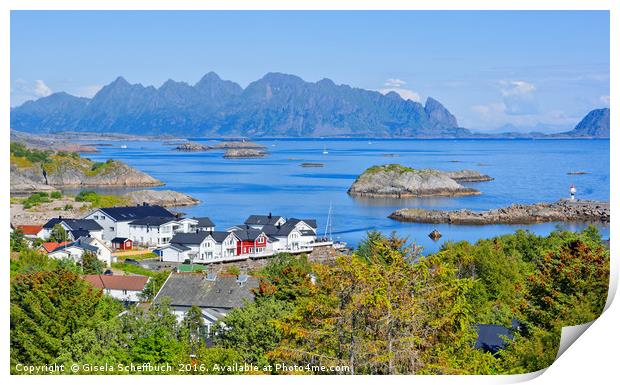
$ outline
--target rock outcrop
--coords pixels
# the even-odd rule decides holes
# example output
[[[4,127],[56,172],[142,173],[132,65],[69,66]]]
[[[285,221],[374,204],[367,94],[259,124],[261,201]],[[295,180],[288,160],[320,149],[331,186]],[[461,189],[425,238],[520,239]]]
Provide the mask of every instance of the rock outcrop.
[[[371,167],[358,177],[347,192],[353,196],[383,198],[397,198],[418,197],[475,195],[480,194],[479,190],[462,186],[458,181],[484,181],[493,179],[485,175],[469,170],[448,173],[432,169],[415,169],[396,164],[376,166]]]
[[[185,142],[176,146],[175,149],[179,151],[190,152],[199,152],[206,151],[210,148],[194,142]]]
[[[265,152],[261,150],[250,148],[230,148],[225,151],[224,158],[261,158],[266,156]]]
[[[244,141],[230,141],[220,142],[210,147],[213,149],[265,149],[266,147],[257,143],[243,140]]]
[[[526,224],[548,222],[599,222],[608,223],[610,219],[610,207],[609,202],[564,199],[553,203],[538,203],[529,205],[517,204],[502,208],[479,212],[468,210],[446,211],[415,208],[408,208],[395,211],[388,217],[399,221],[423,223],[442,223],[472,225],[499,224]]]
[[[46,161],[32,162],[25,158],[11,156],[11,192],[16,194],[47,190],[44,186],[54,188],[107,187],[146,187],[163,185],[162,182],[141,171],[135,169],[119,161],[109,160],[105,162],[96,162],[74,155],[66,155],[58,153],[49,156]]]
[[[199,200],[194,198],[189,195],[171,190],[141,190],[139,191],[135,191],[125,194],[131,204],[138,204],[147,203],[151,205],[158,205],[166,207],[174,207],[194,205],[200,202]]]

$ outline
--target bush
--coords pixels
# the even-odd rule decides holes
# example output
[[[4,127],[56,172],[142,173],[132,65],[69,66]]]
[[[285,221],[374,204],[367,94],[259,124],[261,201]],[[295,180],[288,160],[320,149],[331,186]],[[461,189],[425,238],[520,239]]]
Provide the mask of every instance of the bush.
[[[62,193],[59,191],[55,191],[50,194],[50,196],[51,198],[56,199],[60,199],[62,197]]]

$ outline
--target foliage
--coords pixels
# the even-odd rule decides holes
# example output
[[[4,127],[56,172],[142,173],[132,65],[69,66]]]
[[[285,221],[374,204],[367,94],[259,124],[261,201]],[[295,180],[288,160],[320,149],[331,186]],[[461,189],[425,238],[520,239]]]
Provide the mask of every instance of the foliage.
[[[282,331],[276,326],[276,322],[293,309],[289,303],[272,298],[265,298],[246,304],[243,308],[235,309],[226,315],[225,321],[218,322],[216,328],[217,332],[214,336],[215,345],[233,349],[239,353],[245,362],[263,366],[269,363],[266,353],[271,351],[280,343],[282,336]]]
[[[142,300],[146,301],[150,301],[154,298],[161,288],[168,277],[170,273],[168,270],[163,272],[157,272],[152,274],[150,279],[143,290],[140,295]]]
[[[64,242],[68,240],[68,236],[66,231],[63,226],[58,223],[52,227],[48,241],[53,242]]]
[[[82,254],[81,264],[82,270],[84,274],[102,274],[106,266],[104,262],[100,261],[94,253],[87,251]]]
[[[50,200],[50,196],[51,195],[46,192],[35,192],[21,202],[24,208],[24,209],[28,209],[38,205],[42,203],[46,203],[52,201]]]
[[[62,349],[64,339],[83,329],[93,329],[98,321],[108,319],[118,312],[116,304],[86,282],[76,273],[60,269],[52,271],[39,271],[16,275],[11,281],[11,362],[12,366],[18,363],[27,364],[53,363]]]
[[[93,207],[105,207],[120,206],[125,205],[128,203],[126,198],[121,196],[111,195],[101,195],[93,191],[87,190],[83,190],[75,197],[75,201],[80,202],[90,202]]]
[[[14,229],[10,236],[10,247],[11,251],[16,252],[18,252],[23,250],[28,247],[27,246],[27,242],[24,236],[23,231],[19,228],[15,228],[17,229]]]
[[[40,150],[29,148],[22,143],[16,142],[10,142],[10,154],[15,157],[24,158],[33,163],[45,162],[49,161],[49,158],[53,151],[45,150]]]
[[[258,296],[272,296],[280,300],[291,301],[297,298],[307,296],[312,286],[310,277],[312,273],[312,269],[305,255],[296,256],[285,253],[281,253],[274,256],[260,274],[261,279],[259,285]]]
[[[54,199],[58,199],[62,198],[62,193],[59,191],[54,191],[50,193],[50,197]]]
[[[112,263],[112,267],[119,270],[132,274],[145,275],[143,276],[155,277],[158,272],[139,266],[122,262],[115,262],[117,263]]]

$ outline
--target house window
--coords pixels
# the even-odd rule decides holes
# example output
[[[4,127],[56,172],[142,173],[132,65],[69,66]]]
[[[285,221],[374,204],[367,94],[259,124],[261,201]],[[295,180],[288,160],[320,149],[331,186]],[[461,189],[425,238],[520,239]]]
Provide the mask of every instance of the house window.
[[[114,231],[114,227],[109,227],[110,232],[111,231]]]
[[[127,290],[123,290],[123,295],[127,295]]]

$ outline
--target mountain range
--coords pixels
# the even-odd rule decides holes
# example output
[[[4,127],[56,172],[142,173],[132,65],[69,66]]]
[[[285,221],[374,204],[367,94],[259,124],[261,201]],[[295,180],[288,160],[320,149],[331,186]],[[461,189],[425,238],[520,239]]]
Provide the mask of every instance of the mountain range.
[[[455,117],[438,101],[429,97],[424,104],[401,98],[396,92],[383,93],[338,84],[326,78],[316,82],[307,82],[297,76],[280,73],[269,73],[244,88],[234,82],[221,79],[215,72],[210,72],[193,85],[168,79],[160,88],[129,83],[122,76],[105,86],[91,98],[77,97],[61,91],[11,109],[11,129],[37,134],[62,132],[139,133],[144,135],[205,136],[291,137],[339,136],[344,137],[474,137],[478,135],[459,126]],[[587,127],[582,127],[579,132],[590,132]],[[595,129],[596,136],[605,129]],[[593,117],[592,122],[599,121]]]

